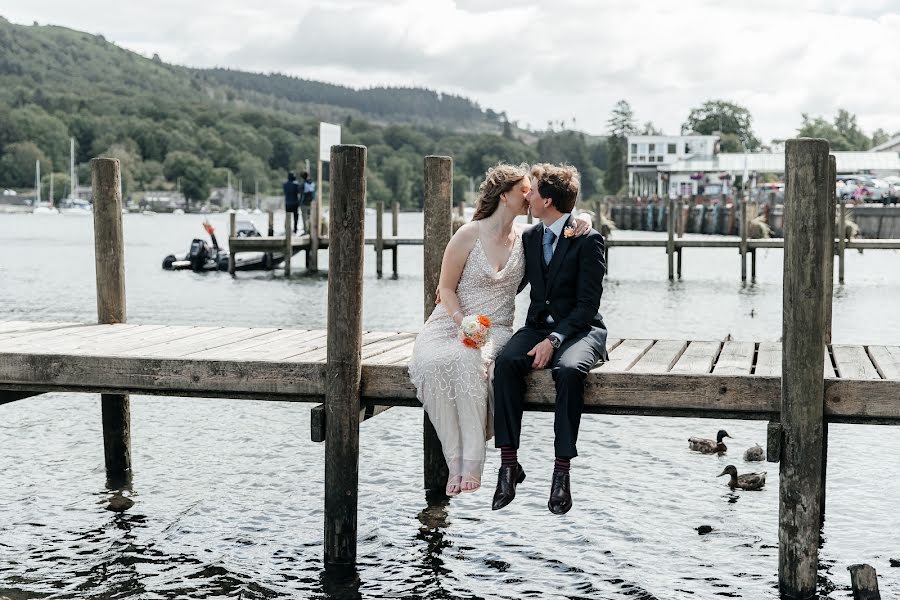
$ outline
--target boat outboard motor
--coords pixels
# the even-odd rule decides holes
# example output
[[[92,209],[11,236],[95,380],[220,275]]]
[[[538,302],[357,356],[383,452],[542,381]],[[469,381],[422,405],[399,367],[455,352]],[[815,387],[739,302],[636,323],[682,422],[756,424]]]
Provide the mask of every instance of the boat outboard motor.
[[[192,241],[188,257],[192,270],[196,272],[203,271],[207,260],[209,256],[209,247],[204,240],[195,238]]]

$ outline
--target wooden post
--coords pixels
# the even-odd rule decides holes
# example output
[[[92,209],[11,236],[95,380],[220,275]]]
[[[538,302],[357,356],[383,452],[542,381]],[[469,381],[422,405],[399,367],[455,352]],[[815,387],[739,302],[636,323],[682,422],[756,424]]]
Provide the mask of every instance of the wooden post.
[[[323,163],[320,159],[317,164],[317,183],[315,201],[311,203],[310,209],[309,246],[307,253],[307,268],[308,272],[314,273],[318,271],[318,252],[321,228],[322,200],[322,190],[323,180],[322,171]]]
[[[231,247],[230,240],[236,236],[236,214],[233,208],[229,210],[229,247],[228,270],[229,274],[233,276],[235,272],[236,250]]]
[[[741,257],[741,277],[742,281],[746,281],[747,277],[747,238],[748,234],[747,213],[747,204],[746,200],[741,200],[741,237],[739,250]]]
[[[425,191],[424,212],[424,315],[426,320],[435,308],[436,290],[438,285],[444,250],[451,237],[452,225],[452,176],[453,166],[451,157],[427,156],[424,161],[424,185]],[[436,492],[443,492],[446,486],[448,474],[447,466],[443,456],[440,441],[426,412],[423,419],[424,479],[424,488]]]
[[[756,275],[756,248],[752,248],[749,250],[751,259],[751,281],[755,281]]]
[[[830,217],[828,142],[820,139],[793,139],[786,142],[784,226],[785,233],[783,296],[783,338],[781,419],[783,430],[782,459],[780,465],[779,558],[779,589],[786,598],[811,598],[816,592],[817,565],[821,512],[822,463],[823,453],[824,393],[825,285],[822,271],[829,242],[826,222]]]
[[[332,147],[330,164],[333,184],[330,208],[332,217],[329,256],[325,406],[326,413],[325,466],[325,566],[347,566],[355,564],[357,552],[357,525],[360,397],[363,284],[366,150],[363,146],[337,145]]]
[[[838,240],[839,250],[838,259],[839,267],[838,280],[839,284],[844,284],[845,260],[845,251],[847,235],[846,234],[846,202],[842,199],[840,203],[840,211],[839,236]]]
[[[877,581],[877,575],[875,569],[871,566],[867,564],[855,564],[848,567],[851,577],[851,584],[854,600],[881,600],[880,594]]]
[[[376,241],[375,245],[376,261],[376,268],[377,278],[381,279],[383,275],[383,252],[384,248],[383,229],[383,221],[384,205],[383,201],[378,201],[376,204]]]
[[[674,280],[674,255],[675,251],[674,244],[674,200],[668,200],[667,230],[668,234],[666,252],[667,250],[668,268],[668,277],[670,281]]]
[[[267,234],[270,238],[274,236],[274,213],[271,209],[267,211],[268,219],[268,225]]]
[[[828,178],[829,218],[826,224],[827,250],[824,256],[824,265],[823,269],[825,289],[825,324],[824,343],[829,346],[832,342],[833,291],[834,285],[834,252],[835,248],[834,239],[835,235],[836,189],[836,159],[834,155],[828,155]],[[822,427],[822,481],[820,503],[820,522],[824,524],[826,507],[826,487],[823,483],[827,480],[828,444],[829,424],[823,420]]]
[[[676,266],[677,278],[680,280],[682,277],[682,254],[683,248],[677,248],[676,251],[677,264]]]
[[[399,277],[398,272],[398,246],[396,243],[399,233],[399,203],[395,200],[392,205],[392,235],[394,238],[395,243],[392,252],[392,265],[393,273],[392,278],[396,280]]]
[[[284,271],[285,277],[291,277],[292,245],[292,213],[286,210],[285,215],[285,244]]]
[[[95,254],[97,312],[99,324],[117,324],[126,322],[125,274],[120,164],[118,160],[109,158],[96,158],[91,160]],[[105,463],[108,488],[125,488],[131,481],[130,399],[128,395],[116,394],[101,394],[101,404]]]

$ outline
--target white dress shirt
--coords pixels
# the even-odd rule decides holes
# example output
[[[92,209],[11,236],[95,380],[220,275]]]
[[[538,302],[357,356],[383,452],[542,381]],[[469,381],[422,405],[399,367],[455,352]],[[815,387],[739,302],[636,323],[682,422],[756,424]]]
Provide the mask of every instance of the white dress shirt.
[[[564,226],[571,215],[571,213],[564,213],[561,217],[548,227],[545,224],[544,229],[548,229],[554,233],[555,237],[552,246],[554,253],[561,235],[562,235]],[[554,332],[553,335],[560,339],[561,344],[565,340],[565,336],[562,334]],[[553,318],[549,315],[545,321],[550,325],[554,324]]]

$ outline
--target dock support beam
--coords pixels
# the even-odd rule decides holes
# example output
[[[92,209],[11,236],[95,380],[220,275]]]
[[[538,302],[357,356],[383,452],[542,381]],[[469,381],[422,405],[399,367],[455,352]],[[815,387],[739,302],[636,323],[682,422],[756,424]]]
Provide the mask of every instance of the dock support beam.
[[[229,211],[229,245],[228,268],[229,274],[233,276],[235,274],[236,256],[236,250],[231,247],[230,240],[236,236],[236,214],[233,209]]]
[[[669,281],[674,281],[675,271],[675,247],[674,243],[675,221],[675,202],[672,198],[668,200],[667,221],[667,231],[668,235],[667,242],[668,276]]]
[[[746,281],[747,277],[747,249],[748,227],[747,217],[748,213],[747,200],[742,200],[740,205],[741,215],[740,225],[741,229],[741,237],[739,250],[741,257],[741,277],[742,281]]]
[[[353,566],[357,556],[357,528],[360,390],[361,384],[362,294],[363,284],[366,150],[363,146],[337,145],[332,147],[330,164],[333,184],[331,202],[331,242],[329,256],[326,383],[325,388],[325,510],[324,539],[325,566]]]
[[[424,216],[424,314],[426,321],[435,308],[436,293],[444,250],[451,237],[452,229],[452,177],[453,165],[451,157],[435,156],[427,156],[424,161],[424,183],[425,193]],[[427,414],[423,415],[424,484],[424,489],[443,493],[447,483],[448,471],[442,452],[441,444]]]
[[[285,211],[285,226],[284,271],[285,278],[291,276],[291,266],[293,252],[292,237],[292,226],[293,228],[292,213],[289,211]]]
[[[118,159],[96,158],[91,160],[95,253],[97,311],[99,324],[117,324],[126,322],[125,276],[120,165]],[[105,463],[108,488],[126,487],[131,481],[130,401],[127,394],[101,394],[102,418]]]
[[[307,253],[307,272],[314,273],[318,272],[318,255],[320,228],[320,213],[321,201],[318,199],[310,204],[310,221],[309,234],[310,238]],[[320,188],[317,188],[317,194],[321,193]]]
[[[396,244],[396,240],[399,235],[399,202],[395,199],[392,204],[392,235],[395,240],[395,244],[392,250],[392,278],[395,280],[399,278],[398,269],[398,247]]]
[[[383,200],[376,202],[376,240],[374,249],[376,254],[376,268],[377,278],[380,279],[383,277],[383,257],[384,245],[383,226],[384,204]]]
[[[839,246],[838,257],[839,268],[838,279],[839,284],[844,284],[846,238],[847,240],[846,229],[846,202],[842,199],[840,203],[840,214],[838,246]]]
[[[783,597],[794,599],[813,598],[816,592],[817,568],[823,480],[824,364],[826,286],[824,274],[826,255],[834,247],[827,221],[832,218],[829,178],[828,141],[819,139],[793,139],[786,142],[785,189],[785,246],[784,259],[782,401],[781,418],[783,430],[782,460],[780,464],[779,517],[779,588]]]

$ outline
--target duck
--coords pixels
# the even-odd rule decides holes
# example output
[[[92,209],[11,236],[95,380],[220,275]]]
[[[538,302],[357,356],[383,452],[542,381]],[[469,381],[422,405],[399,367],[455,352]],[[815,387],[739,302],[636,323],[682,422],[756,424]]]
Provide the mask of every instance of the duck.
[[[752,447],[747,449],[744,454],[744,460],[750,462],[759,462],[765,460],[766,456],[764,449],[757,443],[756,445]]]
[[[728,465],[718,477],[726,475],[730,475],[730,479],[727,485],[733,490],[738,489],[749,491],[753,491],[760,490],[764,487],[766,479],[766,472],[756,473],[747,473],[742,475],[738,475],[735,465]]]
[[[724,437],[732,438],[725,430],[719,430],[715,441],[710,439],[692,437],[688,439],[690,449],[705,454],[720,454],[726,452],[728,447],[722,441]]]

